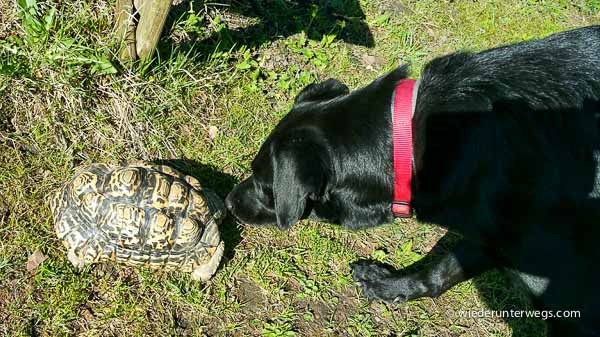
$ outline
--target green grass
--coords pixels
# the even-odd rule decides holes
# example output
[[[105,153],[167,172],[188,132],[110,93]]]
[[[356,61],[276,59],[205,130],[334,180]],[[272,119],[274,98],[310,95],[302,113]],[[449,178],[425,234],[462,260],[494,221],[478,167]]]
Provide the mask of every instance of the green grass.
[[[92,266],[79,273],[70,266],[61,243],[54,236],[46,198],[83,163],[136,159],[163,160],[198,178],[223,196],[249,172],[249,164],[265,136],[289,108],[296,92],[314,80],[336,77],[354,88],[363,85],[403,62],[412,62],[414,77],[429,59],[459,49],[479,50],[600,21],[598,1],[397,1],[389,0],[331,1],[328,9],[318,5],[305,7],[285,0],[245,2],[185,2],[174,9],[154,61],[131,65],[120,64],[113,56],[117,53],[111,30],[113,1],[47,2],[0,0],[0,336],[378,336],[511,336],[543,336],[544,324],[534,320],[463,319],[450,316],[451,310],[525,308],[529,305],[500,273],[490,273],[455,287],[437,299],[423,299],[397,306],[362,300],[351,278],[349,263],[360,258],[372,258],[403,268],[425,256],[445,231],[429,225],[407,220],[367,231],[351,232],[329,224],[302,222],[287,233],[272,229],[238,227],[228,219],[221,228],[228,248],[222,265],[214,279],[205,284],[190,281],[188,275],[158,273],[107,264]],[[33,273],[26,272],[26,259],[38,249],[49,258]]]

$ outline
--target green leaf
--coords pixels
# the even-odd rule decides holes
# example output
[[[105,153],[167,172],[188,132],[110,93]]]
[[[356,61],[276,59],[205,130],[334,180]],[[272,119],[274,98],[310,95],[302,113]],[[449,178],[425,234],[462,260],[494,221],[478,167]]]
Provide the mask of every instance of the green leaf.
[[[390,15],[388,14],[383,14],[378,16],[372,21],[371,25],[377,27],[385,25],[389,21],[390,17]]]
[[[48,13],[44,15],[43,19],[44,23],[44,28],[47,32],[48,31],[53,27],[55,20],[55,16],[56,10],[53,6],[48,12]]]
[[[305,57],[309,59],[312,59],[310,58],[314,57],[315,54],[316,53],[311,50],[307,49],[303,49],[302,52]]]
[[[25,0],[26,3],[29,8],[36,8],[37,10],[37,1],[35,0]]]
[[[106,58],[102,58],[95,62],[91,69],[92,73],[96,75],[102,75],[113,74],[117,73],[117,69],[114,66],[111,61]]]
[[[336,37],[336,35],[334,34],[331,34],[327,35],[323,35],[321,42],[321,46],[323,47],[327,47],[332,44]]]
[[[35,14],[37,10],[37,1],[35,0],[17,0],[17,6],[23,11],[27,12],[28,13],[32,13],[29,11],[34,11],[33,13]]]
[[[236,69],[241,70],[246,70],[251,68],[251,66],[250,62],[247,62],[245,61],[236,65]]]
[[[400,246],[401,251],[404,252],[412,252],[413,245],[413,241],[411,240],[408,241]]]
[[[372,258],[381,262],[383,262],[385,259],[387,255],[388,254],[384,251],[379,249],[375,250],[374,250],[371,255]]]
[[[253,79],[251,80],[257,81],[259,77],[261,72],[258,68],[254,70],[250,76]]]

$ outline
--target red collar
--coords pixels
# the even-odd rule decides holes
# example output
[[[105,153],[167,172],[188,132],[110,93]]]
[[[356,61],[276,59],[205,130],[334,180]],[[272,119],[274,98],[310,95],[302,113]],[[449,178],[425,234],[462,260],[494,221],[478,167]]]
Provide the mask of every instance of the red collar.
[[[416,97],[416,92],[418,87],[415,80],[411,79],[406,79],[399,82],[394,91],[392,98],[392,102],[393,146],[394,186],[392,208],[392,212],[395,217],[411,217],[412,180],[413,172],[413,152],[412,119]]]

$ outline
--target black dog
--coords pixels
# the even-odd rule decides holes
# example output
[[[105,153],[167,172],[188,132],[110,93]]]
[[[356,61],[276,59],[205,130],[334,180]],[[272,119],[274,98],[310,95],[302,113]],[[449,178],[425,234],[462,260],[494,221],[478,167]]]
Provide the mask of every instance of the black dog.
[[[553,320],[550,332],[557,336],[600,336],[600,244],[600,214],[599,125],[596,117],[600,114],[600,25],[560,33],[546,38],[498,48],[478,53],[457,53],[435,59],[426,66],[422,74],[413,121],[415,168],[412,205],[419,220],[441,224],[462,233],[467,240],[428,269],[409,275],[402,275],[366,261],[353,265],[354,279],[362,284],[366,297],[399,302],[426,296],[437,296],[457,283],[494,268],[514,269],[518,278],[527,285],[538,308],[549,310],[581,310],[581,318]],[[264,143],[252,164],[253,175],[238,185],[225,200],[229,209],[241,222],[259,225],[275,224],[284,230],[303,218],[311,216],[354,229],[369,227],[392,221],[391,203],[393,175],[390,101],[397,82],[407,76],[407,67],[401,67],[351,94],[345,85],[333,79],[308,86],[296,98],[292,111],[284,117]]]

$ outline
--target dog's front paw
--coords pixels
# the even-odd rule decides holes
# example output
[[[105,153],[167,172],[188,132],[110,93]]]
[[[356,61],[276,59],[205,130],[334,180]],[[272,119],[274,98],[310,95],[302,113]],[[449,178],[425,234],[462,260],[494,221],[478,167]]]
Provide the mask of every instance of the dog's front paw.
[[[356,281],[361,280],[372,280],[379,279],[391,276],[392,272],[387,268],[373,262],[366,260],[361,260],[352,264],[352,271],[353,277]]]
[[[388,268],[366,260],[362,260],[354,263],[352,266],[353,272],[353,278],[362,288],[363,295],[369,299],[379,299],[387,302],[402,303],[415,297],[415,291],[419,289],[416,282],[409,277],[400,277],[394,276],[393,272]]]

